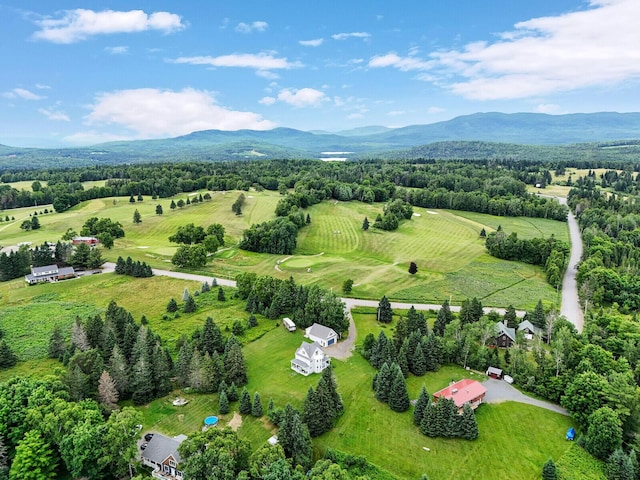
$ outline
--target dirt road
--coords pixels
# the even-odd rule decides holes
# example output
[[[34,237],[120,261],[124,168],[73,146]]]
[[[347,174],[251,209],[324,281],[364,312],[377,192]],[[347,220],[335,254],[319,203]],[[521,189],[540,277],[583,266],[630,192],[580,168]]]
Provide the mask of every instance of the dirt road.
[[[579,226],[573,213],[569,210],[568,217],[568,221],[571,243],[571,252],[569,262],[563,280],[562,289],[561,314],[568,320],[575,325],[578,332],[582,332],[584,321],[582,309],[579,302],[578,289],[576,277],[577,273],[577,266],[581,259],[583,251],[582,241]],[[560,203],[566,205],[567,203],[565,198],[558,198]]]

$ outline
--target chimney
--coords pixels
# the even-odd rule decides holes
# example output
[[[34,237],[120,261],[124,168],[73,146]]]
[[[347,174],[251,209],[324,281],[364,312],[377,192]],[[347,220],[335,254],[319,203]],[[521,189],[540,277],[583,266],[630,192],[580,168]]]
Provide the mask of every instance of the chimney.
[[[505,327],[508,327],[508,321],[506,318],[503,322]]]

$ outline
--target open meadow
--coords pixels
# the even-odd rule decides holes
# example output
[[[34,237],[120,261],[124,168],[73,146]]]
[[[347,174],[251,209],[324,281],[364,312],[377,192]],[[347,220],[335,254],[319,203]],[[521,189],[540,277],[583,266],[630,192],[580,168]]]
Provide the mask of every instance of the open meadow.
[[[385,232],[372,228],[363,232],[362,223],[366,216],[372,222],[382,210],[382,204],[326,201],[308,208],[312,223],[299,231],[297,249],[292,256],[263,254],[241,251],[236,247],[243,231],[253,224],[271,219],[280,195],[273,192],[248,192],[242,215],[236,216],[230,208],[240,192],[215,192],[211,201],[169,209],[170,199],[153,200],[146,198],[142,202],[130,203],[126,197],[89,200],[65,212],[39,215],[41,229],[24,232],[18,226],[36,209],[18,209],[10,211],[16,221],[0,223],[0,244],[7,246],[29,241],[34,245],[57,240],[69,227],[79,232],[85,220],[93,216],[110,218],[124,225],[126,237],[116,240],[113,249],[103,251],[103,256],[111,262],[122,256],[146,262],[155,268],[172,269],[170,259],[178,246],[167,239],[179,226],[189,223],[206,226],[220,222],[226,229],[226,244],[199,273],[228,278],[247,271],[284,278],[292,276],[300,283],[318,285],[340,291],[343,281],[350,278],[354,281],[353,296],[377,300],[383,295],[402,301],[441,303],[446,298],[459,305],[466,297],[477,297],[490,306],[504,306],[512,304],[518,308],[533,308],[539,298],[548,304],[556,303],[557,292],[546,283],[542,269],[521,263],[496,259],[486,253],[480,230],[493,231],[500,225],[508,232],[516,231],[521,238],[555,235],[567,239],[566,223],[546,219],[498,217],[482,214],[415,208],[413,219],[402,222],[397,231]],[[418,264],[418,273],[410,276],[407,272],[410,261]],[[141,213],[142,223],[134,224],[132,218],[135,209]],[[156,204],[163,207],[163,215],[155,215]],[[187,195],[173,198],[186,200]]]

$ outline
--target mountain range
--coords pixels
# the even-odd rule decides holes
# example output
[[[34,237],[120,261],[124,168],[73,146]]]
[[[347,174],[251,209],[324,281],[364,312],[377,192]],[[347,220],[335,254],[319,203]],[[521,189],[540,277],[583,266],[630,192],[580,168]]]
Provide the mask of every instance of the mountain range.
[[[58,166],[77,166],[86,164],[190,160],[222,160],[272,158],[319,158],[335,156],[337,151],[341,157],[355,158],[397,155],[401,157],[414,156],[410,152],[430,152],[424,146],[438,142],[438,151],[446,158],[451,142],[466,142],[463,150],[467,152],[481,144],[484,156],[494,148],[487,144],[514,144],[512,150],[534,145],[551,147],[585,143],[611,143],[634,144],[634,150],[640,147],[628,140],[640,139],[640,113],[600,113],[555,115],[532,113],[478,113],[431,124],[391,128],[376,126],[363,127],[335,133],[320,131],[309,132],[288,128],[277,128],[265,131],[247,130],[230,131],[208,130],[168,139],[111,142],[87,147],[47,149],[17,148],[0,145],[0,168],[34,168]]]

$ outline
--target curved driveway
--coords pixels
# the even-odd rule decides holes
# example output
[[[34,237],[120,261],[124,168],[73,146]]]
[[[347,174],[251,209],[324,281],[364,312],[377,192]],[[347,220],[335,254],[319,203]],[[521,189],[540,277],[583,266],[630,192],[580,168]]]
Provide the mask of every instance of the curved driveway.
[[[528,404],[569,416],[569,414],[565,409],[558,405],[530,397],[524,394],[508,383],[502,380],[487,379],[483,384],[487,390],[484,400],[485,403],[501,403],[507,401],[511,401]]]
[[[574,324],[578,332],[582,332],[584,321],[583,312],[579,302],[578,290],[576,277],[577,275],[577,266],[582,257],[583,248],[580,230],[574,214],[569,209],[568,218],[568,223],[571,242],[571,254],[563,280],[562,291],[561,314]],[[566,205],[567,203],[566,198],[557,198],[561,204]]]

